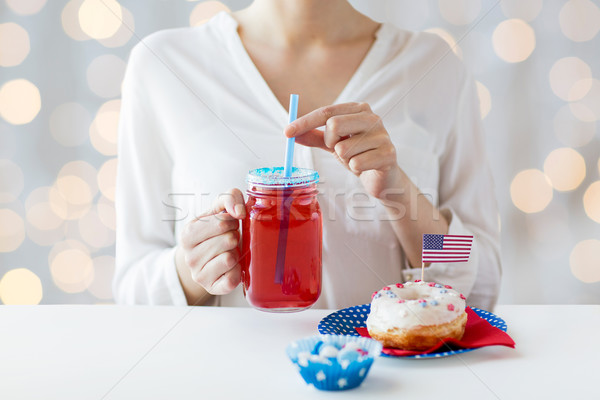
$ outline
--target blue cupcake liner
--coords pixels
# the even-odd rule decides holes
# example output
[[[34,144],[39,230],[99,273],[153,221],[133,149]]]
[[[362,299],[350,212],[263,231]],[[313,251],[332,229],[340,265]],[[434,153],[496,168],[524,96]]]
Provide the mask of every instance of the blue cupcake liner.
[[[295,341],[289,344],[286,351],[290,359],[296,366],[306,383],[318,389],[332,391],[352,389],[358,387],[366,377],[376,357],[381,354],[382,344],[370,338],[352,336],[330,335],[317,335]],[[362,349],[369,354],[356,356],[350,359],[324,358],[317,354],[319,350],[318,345],[321,341],[323,345],[330,345],[340,348],[351,341],[355,343]]]

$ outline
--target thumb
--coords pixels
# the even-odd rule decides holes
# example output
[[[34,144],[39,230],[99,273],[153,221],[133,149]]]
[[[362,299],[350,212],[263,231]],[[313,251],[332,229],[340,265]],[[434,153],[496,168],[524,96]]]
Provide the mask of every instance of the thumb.
[[[244,198],[242,193],[239,189],[235,188],[230,190],[225,193],[219,195],[215,200],[212,210],[211,214],[216,214],[225,211],[232,216],[238,219],[242,219],[246,217],[246,212]]]

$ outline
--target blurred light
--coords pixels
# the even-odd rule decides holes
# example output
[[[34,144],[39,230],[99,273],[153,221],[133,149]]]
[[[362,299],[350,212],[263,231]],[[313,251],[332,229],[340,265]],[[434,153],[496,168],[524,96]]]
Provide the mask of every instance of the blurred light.
[[[552,187],[547,176],[542,172],[536,169],[530,169],[519,172],[511,182],[510,191],[512,202],[518,209],[526,213],[534,213],[544,210],[551,201],[553,197]]]
[[[518,19],[509,19],[500,23],[494,30],[492,38],[494,51],[503,60],[510,63],[516,63],[526,60],[531,54],[535,48],[536,44],[536,40],[534,31],[525,21]]]
[[[87,134],[88,128],[91,122],[91,116],[85,107],[78,103],[66,103],[57,107],[52,113],[50,117],[49,125],[51,133],[54,139],[60,144],[67,147],[73,147],[83,144],[87,138]]]
[[[583,122],[596,122],[596,116],[588,106],[581,102],[575,102],[568,105],[573,116],[579,120]]]
[[[585,283],[591,283],[600,281],[600,241],[595,239],[590,239],[579,242],[573,249],[570,255],[570,265],[571,271],[576,278]]]
[[[6,82],[0,89],[0,116],[13,125],[20,125],[29,123],[36,117],[41,107],[41,98],[38,88],[30,82],[24,79],[17,79]]]
[[[8,7],[12,9],[16,13],[22,15],[29,15],[34,14],[38,12],[43,8],[46,3],[46,0],[5,0]]]
[[[53,212],[49,202],[41,202],[32,205],[27,211],[26,217],[28,222],[37,229],[43,231],[54,230],[60,228],[64,221]]]
[[[84,241],[89,244],[89,245],[98,249],[112,245],[115,241],[115,236],[114,232],[109,230],[101,221],[96,211],[92,209],[81,218],[78,221],[78,226],[79,232]]]
[[[555,94],[560,98],[566,101],[574,101],[579,100],[586,95],[592,85],[590,78],[592,77],[591,68],[584,61],[577,57],[564,57],[555,62],[549,73],[550,86]]]
[[[96,179],[97,174],[97,170],[93,166],[86,162],[82,160],[78,160],[67,163],[63,166],[57,175],[58,179],[59,178],[72,175],[79,177],[84,180],[89,187],[92,198],[97,194],[98,190]]]
[[[589,89],[585,95],[580,101],[571,104],[571,108],[574,114],[580,119],[586,121],[596,121],[600,120],[600,81],[597,79],[590,79],[586,81],[590,83]]]
[[[447,21],[455,25],[466,25],[474,21],[478,15],[481,9],[481,0],[439,0],[439,7],[442,17]]]
[[[568,101],[575,101],[579,100],[583,98],[588,94],[590,90],[593,85],[593,79],[589,78],[581,79],[575,82],[569,91],[568,97]]]
[[[536,18],[539,14],[542,8],[543,4],[542,0],[501,0],[501,7],[504,14],[507,18],[516,18],[521,19],[527,21],[531,21]]]
[[[77,293],[85,291],[92,281],[94,276],[94,271],[91,258],[87,253],[79,249],[68,249],[57,253],[50,265],[50,269],[54,283],[62,290],[68,293]]]
[[[78,205],[67,202],[62,192],[54,185],[49,192],[49,200],[50,206],[53,212],[62,219],[67,220],[72,220],[80,218],[88,212],[91,207],[91,203],[86,203]],[[84,183],[83,180],[80,181]]]
[[[61,14],[61,21],[63,29],[67,35],[73,39],[79,41],[83,41],[91,39],[81,28],[78,17],[79,9],[83,2],[83,0],[70,0],[65,6]]]
[[[38,276],[27,268],[17,268],[6,272],[0,281],[0,300],[7,305],[36,305],[41,301],[43,294],[42,283]]]
[[[32,191],[27,198],[25,204],[27,224],[26,229],[27,237],[35,243],[42,246],[47,246],[55,243],[64,238],[64,234],[61,229],[64,221],[53,211],[49,201],[49,197],[50,187],[39,187]]]
[[[89,132],[91,142],[95,149],[103,155],[112,156],[117,155],[117,135],[121,100],[112,100],[103,104],[98,111],[95,118],[90,127]]]
[[[77,240],[68,239],[67,240],[56,242],[51,249],[48,255],[48,265],[52,264],[58,254],[67,250],[77,249],[77,250],[81,251],[89,256],[90,252],[89,247]]]
[[[126,63],[122,59],[115,55],[111,54],[105,54],[94,59],[87,68],[87,82],[91,90],[97,95],[104,98],[112,98],[120,96],[121,92],[121,84],[125,75]]]
[[[57,179],[56,186],[63,198],[69,203],[75,205],[89,204],[92,200],[91,191],[88,184],[80,177],[71,175],[72,176],[64,176]]]
[[[576,150],[567,147],[553,150],[547,157],[544,163],[544,172],[549,178],[554,189],[561,191],[570,191],[576,189],[582,182],[586,175],[586,167],[584,158]]]
[[[23,220],[17,213],[10,209],[0,209],[0,253],[5,252],[11,252],[17,249],[21,245],[25,238],[25,228]]]
[[[562,8],[559,14],[559,21],[561,30],[566,37],[576,42],[582,42],[590,40],[597,34],[600,29],[600,9],[591,0],[569,0]]]
[[[114,202],[115,198],[116,177],[117,169],[117,158],[113,158],[105,162],[99,170],[97,178],[99,188],[101,192],[105,197]]]
[[[64,165],[59,172],[55,183],[49,194],[50,205],[54,213],[58,215],[61,219],[71,220],[80,218],[86,214],[91,207],[92,201],[98,191],[96,180],[97,170],[85,161],[74,161]]]
[[[600,224],[600,181],[595,181],[597,182],[592,183],[585,192],[583,197],[584,209],[588,217],[594,221]]]
[[[438,35],[442,39],[444,40],[457,56],[461,59],[463,58],[462,49],[458,45],[456,41],[452,35],[447,31],[441,28],[431,28],[424,30],[426,32]]]
[[[115,258],[111,256],[101,256],[93,259],[94,279],[88,288],[88,291],[96,297],[100,299],[112,299],[113,296],[112,291],[112,282],[115,266]]]
[[[119,47],[124,45],[130,40],[133,35],[135,31],[135,21],[133,15],[129,10],[122,6],[121,5],[123,18],[123,22],[115,34],[105,39],[101,39],[97,40],[105,47],[112,48]]]
[[[116,215],[114,206],[114,202],[111,201],[102,196],[98,201],[96,208],[99,217],[101,221],[105,226],[114,231],[116,230]]]
[[[30,49],[30,43],[27,31],[19,25],[15,23],[11,22],[0,24],[0,67],[9,67],[18,65],[22,63],[29,53]]]
[[[480,110],[481,118],[484,119],[488,115],[490,111],[492,106],[491,101],[491,95],[487,87],[480,82],[476,80],[476,86],[480,104]]]
[[[120,29],[122,22],[122,10],[120,4],[115,0],[84,0],[79,9],[78,14],[79,24],[83,32],[92,38],[97,39],[105,39],[114,35]]]
[[[23,189],[24,185],[24,178],[23,173],[20,167],[12,161],[4,159],[0,159],[0,203],[10,203],[17,200]]]
[[[230,9],[225,5],[219,1],[205,1],[195,6],[191,13],[189,21],[191,27],[198,26],[218,13],[222,11],[230,12]]]

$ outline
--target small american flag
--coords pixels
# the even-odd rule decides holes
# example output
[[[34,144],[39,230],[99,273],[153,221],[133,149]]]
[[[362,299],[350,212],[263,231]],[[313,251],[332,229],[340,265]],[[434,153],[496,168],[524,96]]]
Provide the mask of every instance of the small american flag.
[[[473,239],[473,235],[451,235],[424,234],[423,237],[422,264],[440,262],[444,263],[451,262],[467,262],[469,258]]]

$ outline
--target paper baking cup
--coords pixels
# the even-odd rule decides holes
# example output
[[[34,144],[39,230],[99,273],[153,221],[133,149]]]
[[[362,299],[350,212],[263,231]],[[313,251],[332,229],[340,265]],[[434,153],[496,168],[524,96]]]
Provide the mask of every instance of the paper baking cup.
[[[288,356],[296,366],[306,383],[318,389],[332,391],[352,389],[358,387],[366,377],[373,362],[381,353],[382,347],[381,343],[369,338],[353,336],[327,335],[317,335],[298,340],[289,344],[286,350]],[[323,358],[314,353],[316,345],[321,341],[326,345],[333,345],[339,348],[350,342],[354,342],[369,354],[359,356],[354,360],[350,361],[346,360],[339,361],[338,358]]]

